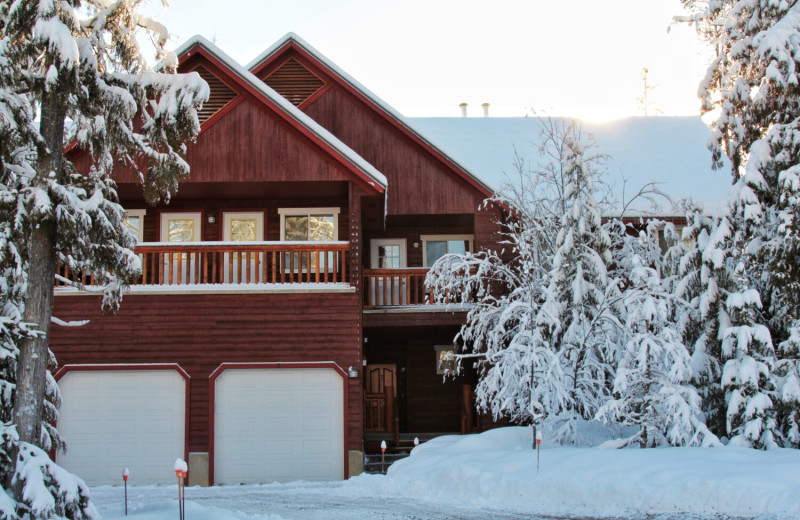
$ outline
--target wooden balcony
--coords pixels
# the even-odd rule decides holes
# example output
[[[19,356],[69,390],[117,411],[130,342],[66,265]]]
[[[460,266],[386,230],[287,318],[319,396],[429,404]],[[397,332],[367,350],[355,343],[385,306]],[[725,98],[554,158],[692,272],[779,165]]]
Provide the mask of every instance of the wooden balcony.
[[[141,243],[135,249],[142,263],[142,272],[140,278],[130,285],[164,286],[232,284],[238,286],[250,286],[258,284],[349,284],[350,278],[347,257],[350,246],[349,242],[254,242],[250,243],[194,242],[190,243]],[[59,274],[66,278],[88,285],[94,285],[94,279],[62,269]],[[64,287],[64,281],[56,284]]]
[[[364,308],[385,307],[394,307],[428,305],[435,303],[429,289],[425,287],[425,279],[429,268],[421,268],[385,269],[364,269]],[[461,298],[450,298],[446,296],[444,301],[438,302],[443,304],[461,302]]]

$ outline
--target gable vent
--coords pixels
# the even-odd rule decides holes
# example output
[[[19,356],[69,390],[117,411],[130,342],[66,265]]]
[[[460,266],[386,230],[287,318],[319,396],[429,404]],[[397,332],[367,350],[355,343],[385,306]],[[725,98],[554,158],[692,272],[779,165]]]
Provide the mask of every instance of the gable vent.
[[[194,70],[208,83],[210,91],[209,98],[204,104],[202,109],[198,113],[198,117],[201,125],[229,103],[237,96],[236,92],[211,72],[201,66]]]
[[[323,87],[326,83],[293,58],[291,58],[282,65],[270,75],[264,78],[264,82],[297,107],[308,99]]]

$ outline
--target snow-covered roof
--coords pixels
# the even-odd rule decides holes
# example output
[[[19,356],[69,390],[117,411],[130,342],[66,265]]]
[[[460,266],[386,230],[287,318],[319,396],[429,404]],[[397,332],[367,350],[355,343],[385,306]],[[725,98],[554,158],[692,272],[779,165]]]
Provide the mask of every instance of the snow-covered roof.
[[[731,176],[727,167],[712,172],[710,152],[705,148],[711,133],[699,117],[637,117],[606,123],[582,123],[583,130],[594,136],[599,151],[611,156],[607,166],[614,196],[619,205],[647,183],[656,182],[659,189],[673,200],[688,197],[703,204],[707,212],[711,212],[724,199],[731,184]],[[450,155],[480,174],[498,189],[505,183],[507,174],[515,174],[514,159],[515,149],[530,166],[539,163],[541,121],[537,118],[463,118],[411,118],[412,123]],[[676,216],[668,200],[655,210],[647,202],[643,201],[630,207],[627,215],[647,215]]]
[[[352,88],[368,99],[376,106],[450,162],[484,189],[488,193],[493,193],[495,189],[491,182],[464,163],[460,162],[458,157],[449,154],[438,146],[435,140],[431,140],[426,132],[420,130],[408,119],[352,77],[312,46],[296,34],[289,32],[247,65],[247,70],[253,70],[288,43],[293,42],[324,65],[329,70]]]
[[[345,159],[368,177],[385,191],[387,187],[387,178],[371,164],[332,134],[255,76],[249,72],[248,68],[243,67],[212,43],[202,36],[195,35],[180,46],[176,51],[177,56],[181,56],[195,46],[199,45],[228,68],[232,72],[236,74],[250,86],[262,94],[284,112],[339,153]]]

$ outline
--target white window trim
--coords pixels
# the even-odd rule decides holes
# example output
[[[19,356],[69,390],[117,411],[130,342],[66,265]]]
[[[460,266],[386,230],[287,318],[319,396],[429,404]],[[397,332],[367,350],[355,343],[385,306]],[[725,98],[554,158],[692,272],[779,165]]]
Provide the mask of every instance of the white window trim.
[[[239,212],[235,211],[227,212],[227,211],[223,213],[223,241],[230,242],[230,221],[235,218],[248,219],[256,219],[256,241],[264,241],[264,236],[265,212]]]
[[[146,209],[133,209],[129,210],[124,210],[126,217],[139,217],[139,227],[137,235],[137,242],[143,242],[144,220],[146,213]]]
[[[436,375],[455,374],[456,370],[455,357],[453,360],[453,371],[446,371],[440,368],[439,362],[440,356],[442,351],[451,351],[454,355],[458,352],[454,345],[435,345],[434,349],[436,353],[435,359],[436,367]]]
[[[407,268],[407,243],[406,239],[372,239],[370,242],[370,264],[372,269],[378,269],[378,250],[381,245],[398,245],[400,248],[400,264],[399,268]]]
[[[285,242],[285,216],[291,216],[332,215],[334,218],[334,235],[333,240],[338,242],[338,219],[340,211],[340,207],[330,207],[326,208],[279,208],[278,211],[280,218],[280,240]]]
[[[194,238],[193,242],[198,242],[202,241],[202,214],[199,212],[165,212],[160,214],[160,236],[159,240],[164,243],[169,242],[168,222],[170,218],[190,219],[194,220],[196,225],[196,236]]]
[[[468,251],[472,253],[473,249],[474,235],[470,234],[456,234],[454,235],[421,235],[423,259],[423,266],[429,267],[427,259],[427,250],[426,243],[429,241],[450,241],[461,240],[468,241]]]

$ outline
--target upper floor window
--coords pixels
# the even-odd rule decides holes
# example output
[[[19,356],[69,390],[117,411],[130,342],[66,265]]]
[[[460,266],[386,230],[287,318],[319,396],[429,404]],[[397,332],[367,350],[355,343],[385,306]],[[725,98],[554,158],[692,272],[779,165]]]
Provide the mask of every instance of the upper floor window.
[[[137,242],[143,242],[143,235],[144,217],[146,213],[146,209],[137,209],[133,210],[125,210],[124,223],[128,230],[137,238]]]
[[[406,267],[406,239],[372,239],[370,248],[371,256],[371,267],[381,269],[402,268]]]
[[[281,230],[281,239],[285,241],[338,241],[338,222],[339,208],[283,208],[279,210]]]
[[[264,241],[264,212],[223,212],[223,241],[241,242]]]
[[[472,251],[473,245],[473,235],[422,235],[421,238],[423,245],[423,265],[430,268],[437,260],[446,254],[461,254]]]
[[[201,240],[201,213],[197,212],[174,212],[170,213],[161,213],[161,233],[160,240],[163,242],[195,242]]]

